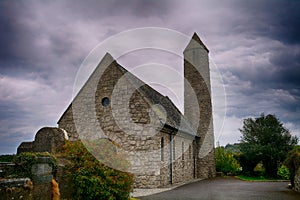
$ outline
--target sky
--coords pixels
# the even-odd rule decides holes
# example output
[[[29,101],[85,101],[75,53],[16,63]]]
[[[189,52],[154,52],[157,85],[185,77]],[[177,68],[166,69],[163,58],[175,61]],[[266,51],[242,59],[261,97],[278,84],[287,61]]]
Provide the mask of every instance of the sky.
[[[209,55],[217,77],[212,76],[212,88],[214,108],[215,140],[222,145],[239,142],[241,135],[239,131],[243,124],[243,119],[251,117],[259,117],[261,113],[270,114],[275,114],[291,132],[291,134],[300,137],[300,75],[300,1],[292,0],[254,0],[250,1],[236,0],[219,1],[215,0],[191,1],[167,0],[163,1],[155,0],[123,0],[97,1],[90,0],[84,1],[75,0],[47,1],[15,1],[1,0],[0,5],[0,154],[9,154],[16,153],[16,149],[22,141],[32,141],[37,131],[41,128],[47,126],[57,126],[57,121],[72,100],[73,90],[78,70],[86,57],[98,44],[122,32],[138,28],[149,27],[158,27],[176,31],[191,37],[195,31],[210,51]],[[130,65],[140,65],[155,61],[165,63],[156,58],[161,57],[169,58],[170,54],[149,50],[129,53],[126,58],[120,58],[120,63],[126,68],[130,69]],[[182,68],[182,62],[167,58],[176,69]],[[224,98],[218,98],[220,90],[215,89],[221,84],[225,91]],[[226,98],[226,111],[221,108]],[[170,93],[167,89],[162,89],[161,93]],[[176,99],[171,99],[180,107]]]

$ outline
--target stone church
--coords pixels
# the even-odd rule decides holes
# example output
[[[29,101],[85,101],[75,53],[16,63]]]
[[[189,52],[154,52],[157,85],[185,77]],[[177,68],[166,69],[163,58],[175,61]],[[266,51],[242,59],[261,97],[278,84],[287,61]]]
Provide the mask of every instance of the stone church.
[[[58,121],[58,128],[64,130],[68,135],[69,140],[75,140],[90,141],[102,139],[109,141],[114,145],[115,152],[128,161],[129,165],[127,170],[135,175],[135,188],[153,188],[166,186],[176,183],[183,183],[200,178],[209,178],[215,176],[214,150],[214,138],[212,118],[212,108],[208,50],[195,32],[184,52],[184,116],[168,97],[161,94],[121,66],[110,54],[106,54],[77,95]],[[112,167],[118,168],[114,164],[108,163]],[[93,154],[97,159],[99,155]]]

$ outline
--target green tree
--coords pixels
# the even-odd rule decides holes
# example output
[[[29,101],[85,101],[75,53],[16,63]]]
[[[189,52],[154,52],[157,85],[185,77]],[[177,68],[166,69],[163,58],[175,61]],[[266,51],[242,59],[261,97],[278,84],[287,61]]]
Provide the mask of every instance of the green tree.
[[[234,174],[239,171],[240,166],[237,161],[234,157],[234,155],[232,152],[228,151],[223,147],[222,146],[218,146],[215,150],[215,157],[216,169],[218,172],[222,172],[226,174],[230,173]]]
[[[245,159],[251,163],[259,161],[262,161],[265,169],[265,175],[268,177],[276,177],[277,173],[278,165],[283,162],[288,152],[297,144],[298,140],[297,136],[291,136],[289,130],[285,128],[281,122],[277,119],[275,115],[270,114],[266,116],[262,113],[260,117],[256,118],[249,118],[244,120],[242,129],[239,130],[242,134],[241,141],[241,152]]]

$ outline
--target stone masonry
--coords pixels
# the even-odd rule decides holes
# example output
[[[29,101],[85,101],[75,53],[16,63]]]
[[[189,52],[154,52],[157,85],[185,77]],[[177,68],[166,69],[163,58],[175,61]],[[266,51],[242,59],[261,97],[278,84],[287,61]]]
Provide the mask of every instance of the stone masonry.
[[[294,179],[294,190],[298,192],[300,192],[300,167],[298,167],[298,169],[296,171]]]
[[[130,163],[129,170],[113,163],[108,163],[100,156],[101,161],[110,166],[120,170],[127,170],[135,174],[135,188],[153,188],[167,186],[174,183],[183,183],[195,178],[206,178],[215,176],[213,149],[213,131],[208,59],[208,52],[196,34],[192,39],[196,41],[195,47],[189,44],[184,53],[185,57],[185,76],[192,88],[196,93],[196,102],[185,100],[185,111],[187,115],[183,116],[169,98],[162,95],[133,75],[117,63],[110,54],[106,54],[100,63],[59,120],[58,127],[66,131],[70,140],[82,140],[87,146],[92,140],[106,139],[111,142],[115,149],[117,154]],[[201,114],[193,116],[195,107],[199,109]],[[196,53],[191,53],[190,48],[197,48]],[[193,95],[186,93],[187,99]],[[190,54],[195,62],[190,61]]]
[[[21,153],[22,152],[45,152],[54,153],[60,150],[60,149],[68,138],[67,133],[65,130],[59,128],[53,127],[45,127],[43,128],[42,128],[37,132],[35,136],[35,140],[32,142],[22,142],[19,146],[17,150],[17,154]]]
[[[211,90],[209,66],[209,62],[208,55],[209,51],[199,38],[195,32],[192,39],[184,51],[184,75],[185,79],[184,84],[184,112],[186,117],[197,131],[200,138],[197,145],[197,153],[198,151],[197,160],[197,178],[207,178],[214,177],[216,174],[215,170],[214,151],[214,137],[213,124],[212,111]],[[195,112],[195,108],[199,108],[198,112]],[[192,98],[196,95],[196,99]]]

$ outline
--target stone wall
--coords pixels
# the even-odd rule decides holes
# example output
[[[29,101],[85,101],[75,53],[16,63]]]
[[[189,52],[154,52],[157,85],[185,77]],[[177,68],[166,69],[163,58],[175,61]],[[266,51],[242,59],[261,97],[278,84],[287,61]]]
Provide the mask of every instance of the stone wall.
[[[64,144],[67,139],[68,139],[67,132],[62,129],[54,127],[46,127],[42,128],[37,132],[35,136],[35,140],[32,142],[22,142],[19,146],[17,150],[17,154],[24,152],[45,152],[54,153],[60,150]]]
[[[17,154],[19,154],[23,152],[31,152],[33,151],[33,147],[34,143],[32,142],[23,142],[18,146],[17,150]]]
[[[143,153],[146,155],[142,161],[138,161],[136,156],[131,159],[135,162],[135,166],[134,172],[136,177],[135,187],[142,188],[151,188],[162,187],[167,186],[171,184],[171,180],[170,161],[172,165],[172,184],[184,183],[194,179],[194,168],[193,145],[193,140],[178,136],[173,135],[171,140],[172,144],[170,146],[170,137],[169,133],[160,132],[160,137],[157,137],[156,144],[162,147],[161,143],[162,139],[164,144],[162,150],[160,147],[155,153],[150,149]],[[137,164],[136,163],[146,163],[142,165]],[[170,154],[172,154],[172,158],[170,160]],[[156,155],[154,159],[151,161],[154,155]],[[135,152],[138,154],[141,152]],[[156,164],[158,166],[153,166]]]
[[[193,138],[186,138],[176,134],[172,135],[171,144],[170,143],[170,134],[166,134],[162,136],[164,141],[164,147],[162,152],[163,154],[163,160],[161,161],[160,174],[160,186],[169,186],[171,182],[171,178],[170,161],[172,165],[172,184],[184,183],[194,179],[194,151]],[[170,154],[173,156],[170,158]]]
[[[66,140],[68,139],[66,131],[63,130],[63,129],[52,127],[45,127],[43,128],[42,128],[36,133],[33,148],[33,152],[45,152],[54,153],[59,151],[65,143]]]
[[[173,149],[175,143],[175,155],[173,155],[173,183],[183,183],[193,179],[194,177],[194,166],[192,150],[193,144],[193,138],[189,139],[185,138],[175,135],[172,142],[173,142]],[[190,150],[189,152],[189,148],[191,148]]]
[[[298,167],[298,169],[296,171],[294,179],[294,190],[298,192],[300,192],[300,167]]]

